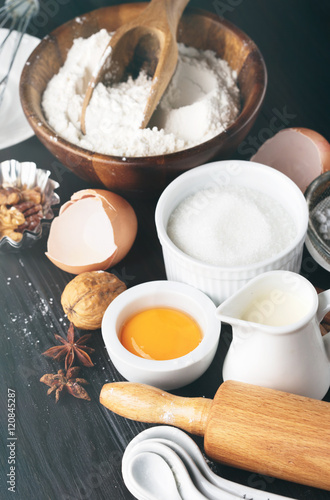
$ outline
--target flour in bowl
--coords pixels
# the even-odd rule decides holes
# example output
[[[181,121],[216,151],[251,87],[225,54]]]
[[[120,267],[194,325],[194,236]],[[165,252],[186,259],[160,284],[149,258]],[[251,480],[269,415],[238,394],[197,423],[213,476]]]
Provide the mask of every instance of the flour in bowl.
[[[236,119],[240,109],[240,96],[235,73],[224,60],[220,59],[211,51],[201,51],[179,43],[179,57],[176,71],[147,128],[139,129],[151,87],[151,79],[142,70],[137,78],[109,86],[99,83],[95,88],[89,105],[86,112],[86,136],[80,132],[80,119],[83,101],[87,85],[111,37],[106,30],[102,30],[86,39],[79,38],[75,40],[64,65],[50,81],[43,95],[42,104],[47,121],[59,136],[83,148],[103,154],[127,157],[141,157],[172,153],[203,143],[225,130]]]

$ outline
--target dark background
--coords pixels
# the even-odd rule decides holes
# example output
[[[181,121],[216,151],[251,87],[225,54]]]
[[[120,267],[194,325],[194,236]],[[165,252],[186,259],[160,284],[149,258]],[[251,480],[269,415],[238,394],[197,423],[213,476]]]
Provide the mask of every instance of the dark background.
[[[104,383],[122,379],[109,360],[99,331],[94,332],[92,341],[94,368],[81,370],[90,383],[88,391],[93,401],[87,402],[64,396],[56,405],[53,396],[46,396],[47,387],[38,381],[44,373],[54,373],[60,366],[40,354],[54,344],[54,332],[65,336],[68,325],[60,303],[60,297],[66,283],[74,277],[54,267],[44,255],[47,238],[42,238],[34,247],[15,254],[0,254],[0,395],[0,425],[3,447],[0,454],[1,472],[0,498],[50,500],[120,500],[133,498],[123,484],[120,467],[122,454],[129,441],[147,426],[113,415],[98,403],[99,392]],[[301,126],[315,129],[329,139],[330,84],[329,3],[321,0],[231,0],[213,1],[191,0],[190,5],[211,11],[233,22],[255,41],[263,54],[268,70],[269,83],[264,105],[252,131],[233,157],[247,160],[265,140],[284,127]],[[111,271],[125,281],[128,287],[146,281],[165,278],[160,246],[157,239],[153,220],[155,201],[130,200],[137,212],[139,223],[138,237],[129,255]],[[22,143],[0,151],[0,161],[13,158],[22,161],[35,161],[39,167],[51,170],[53,178],[62,184],[58,190],[62,204],[76,191],[89,186],[69,172],[36,140],[36,136]],[[42,37],[64,22],[96,8],[119,2],[96,0],[43,0],[39,14],[28,30],[33,36]],[[229,479],[290,497],[313,500],[324,500],[330,498],[327,492],[219,465],[211,464],[216,472]],[[212,398],[221,382],[221,365],[230,341],[230,331],[224,328],[217,356],[209,369],[197,382],[174,393],[186,396],[203,396]],[[16,390],[17,477],[15,494],[7,492],[6,477],[8,471],[6,443],[7,435],[7,388]],[[301,272],[317,286],[329,289],[329,273],[320,268],[305,251]],[[273,116],[281,116],[273,127]],[[202,439],[196,439],[201,448]]]

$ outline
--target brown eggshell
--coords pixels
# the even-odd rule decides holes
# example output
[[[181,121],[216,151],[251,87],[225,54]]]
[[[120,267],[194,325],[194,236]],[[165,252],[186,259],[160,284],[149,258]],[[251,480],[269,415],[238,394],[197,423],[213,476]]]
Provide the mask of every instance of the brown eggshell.
[[[105,190],[97,189],[86,189],[74,193],[69,201],[62,205],[58,217],[53,220],[48,240],[48,250],[46,253],[47,257],[58,267],[67,272],[74,274],[79,274],[83,272],[101,270],[105,270],[115,265],[125,257],[133,244],[137,233],[137,220],[136,215],[131,205],[122,197],[114,193]],[[91,198],[99,200],[106,215],[112,226],[114,243],[116,246],[111,253],[99,262],[86,262],[86,264],[74,264],[65,262],[65,259],[60,259],[55,255],[57,246],[62,246],[62,254],[63,252],[63,247],[66,243],[65,240],[68,230],[61,232],[61,216],[66,213],[68,209],[74,205],[77,212],[77,204],[81,201]]]
[[[315,131],[305,128],[289,128],[282,130],[269,139],[262,145],[254,156],[252,156],[251,161],[270,166],[282,172],[293,180],[303,192],[312,181],[321,174],[330,169],[330,144],[322,135]]]
[[[113,264],[112,262],[114,258],[114,254],[108,259],[104,261],[99,263],[83,265],[79,266],[67,265],[51,256],[47,251],[46,255],[53,264],[59,268],[71,274],[75,274],[77,275],[83,273],[83,272],[107,270]]]

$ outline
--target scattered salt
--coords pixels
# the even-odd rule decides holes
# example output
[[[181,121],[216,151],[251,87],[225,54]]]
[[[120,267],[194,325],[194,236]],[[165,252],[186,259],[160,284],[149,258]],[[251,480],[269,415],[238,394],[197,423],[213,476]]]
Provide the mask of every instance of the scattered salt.
[[[256,190],[235,186],[229,186],[212,189],[203,189],[183,200],[173,212],[170,217],[167,229],[168,235],[175,245],[185,253],[199,260],[209,264],[223,266],[237,266],[251,264],[270,258],[284,250],[296,236],[296,227],[289,213],[275,200]]]

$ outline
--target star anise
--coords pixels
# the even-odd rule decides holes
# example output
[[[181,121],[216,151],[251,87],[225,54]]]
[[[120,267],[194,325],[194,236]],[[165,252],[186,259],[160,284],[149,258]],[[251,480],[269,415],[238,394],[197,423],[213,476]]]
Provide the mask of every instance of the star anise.
[[[62,369],[58,370],[57,374],[45,374],[40,378],[40,382],[44,383],[50,387],[47,392],[48,395],[55,391],[55,400],[57,403],[62,392],[67,392],[73,396],[82,399],[90,401],[91,399],[85,389],[80,385],[82,384],[84,385],[89,383],[85,379],[77,378],[80,368],[78,367],[71,367],[66,372]]]
[[[94,366],[88,353],[94,352],[94,349],[83,344],[91,338],[91,334],[86,334],[76,340],[74,338],[74,326],[71,322],[68,330],[67,339],[65,339],[59,335],[55,334],[55,338],[60,341],[64,345],[60,346],[55,346],[50,348],[42,354],[51,357],[56,360],[59,360],[65,357],[65,369],[68,370],[72,365],[76,355],[81,364],[87,367],[91,367]]]

